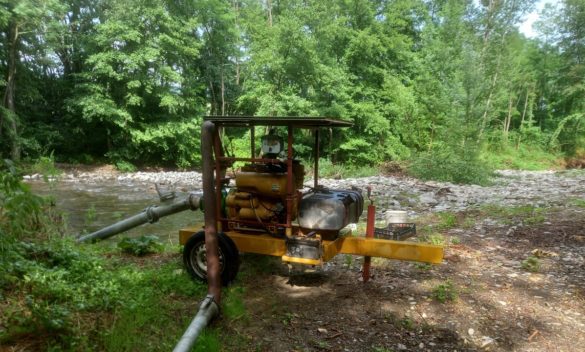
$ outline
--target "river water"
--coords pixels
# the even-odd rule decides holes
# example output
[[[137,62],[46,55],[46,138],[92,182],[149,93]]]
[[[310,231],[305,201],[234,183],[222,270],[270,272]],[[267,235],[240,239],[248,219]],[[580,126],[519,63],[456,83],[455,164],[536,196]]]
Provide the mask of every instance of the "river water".
[[[116,180],[92,182],[82,182],[60,181],[49,183],[37,179],[27,181],[33,191],[37,194],[51,197],[55,202],[55,206],[67,217],[68,231],[72,236],[92,232],[138,213],[153,204],[161,204],[153,184],[147,184],[139,182],[121,182]],[[199,212],[186,211],[159,220],[159,222],[152,224],[146,224],[126,232],[124,236],[136,237],[146,234],[156,235],[164,241],[178,242],[178,230],[183,227],[203,222],[203,214]],[[177,199],[184,199],[189,193],[181,190],[176,190]],[[115,237],[111,241],[120,240]]]

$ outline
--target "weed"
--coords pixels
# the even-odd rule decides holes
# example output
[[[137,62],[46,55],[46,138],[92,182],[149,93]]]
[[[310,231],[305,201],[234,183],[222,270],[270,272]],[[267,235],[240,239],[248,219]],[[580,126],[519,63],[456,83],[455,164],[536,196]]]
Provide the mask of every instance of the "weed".
[[[447,230],[451,228],[456,227],[458,223],[456,215],[454,213],[446,212],[439,212],[437,214],[440,220],[439,224],[435,225],[438,230]]]
[[[97,214],[96,209],[94,204],[90,204],[92,205],[86,210],[84,218],[85,226],[91,226],[92,223],[96,220],[97,216]]]
[[[526,218],[522,221],[526,224],[529,225],[535,225],[544,223],[545,221],[546,220],[544,215],[539,213],[538,213],[534,215]]]
[[[57,181],[62,172],[55,165],[55,159],[52,151],[51,154],[47,156],[41,156],[31,167],[31,173],[41,174],[44,181],[51,184]]]
[[[428,271],[429,270],[432,268],[432,265],[428,263],[416,263],[415,266],[418,270],[424,271]]]
[[[281,321],[282,321],[283,325],[290,325],[291,323],[294,318],[294,314],[288,312],[284,314],[284,316]]]
[[[402,328],[409,330],[413,330],[415,327],[415,322],[410,318],[405,316],[405,317],[400,320],[399,323]]]
[[[522,268],[528,271],[533,272],[539,272],[541,267],[541,263],[539,259],[537,257],[533,256],[529,256],[529,257],[521,262],[521,264]]]
[[[421,241],[429,243],[435,245],[441,245],[445,244],[445,238],[442,234],[438,233],[433,233],[426,235],[422,236]]]
[[[344,263],[348,268],[352,268],[354,260],[353,256],[349,254],[345,254],[347,255],[344,255]]]
[[[450,243],[454,245],[460,244],[461,242],[460,238],[456,236],[452,236],[450,239]]]
[[[455,301],[458,297],[458,293],[456,288],[454,284],[448,279],[445,283],[435,286],[432,291],[432,295],[435,299],[441,303],[445,303],[447,301]]]
[[[475,225],[475,220],[471,217],[465,217],[465,218],[460,226],[462,228],[466,229],[470,229],[474,227]]]
[[[571,204],[577,207],[581,208],[585,208],[585,199],[580,199],[576,198],[571,200]]]
[[[0,233],[5,234],[0,236],[0,250],[3,249],[2,243],[31,235],[37,233],[41,233],[50,234],[59,229],[53,228],[51,218],[52,214],[46,210],[46,200],[43,198],[32,193],[29,186],[21,182],[20,174],[15,165],[9,160],[0,161]]]
[[[229,288],[225,298],[222,303],[222,311],[225,317],[231,320],[243,319],[247,319],[247,312],[243,300],[244,288],[240,286],[233,286]]]
[[[151,235],[143,235],[137,238],[124,238],[118,243],[118,247],[125,253],[134,255],[139,256],[143,256],[149,254],[156,253],[162,251],[164,247],[159,241],[157,236]]]
[[[137,169],[133,164],[129,162],[124,160],[121,160],[117,162],[116,161],[115,165],[117,169],[121,172],[135,172]]]

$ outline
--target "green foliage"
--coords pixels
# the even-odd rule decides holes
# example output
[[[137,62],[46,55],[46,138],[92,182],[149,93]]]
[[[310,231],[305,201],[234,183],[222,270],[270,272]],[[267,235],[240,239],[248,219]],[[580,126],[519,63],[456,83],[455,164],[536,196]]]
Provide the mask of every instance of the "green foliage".
[[[21,182],[21,178],[20,174],[11,160],[3,160],[0,166],[0,243],[12,239],[18,239],[31,234],[37,231],[48,231],[49,234],[54,232],[49,229],[52,223],[46,220],[53,215],[44,211],[45,203],[44,199],[33,194],[28,186]]]
[[[448,301],[456,301],[458,297],[457,289],[453,283],[448,279],[446,282],[438,285],[433,288],[432,293],[433,298],[439,302],[444,303]]]
[[[8,141],[0,147],[0,156],[11,154],[34,158],[54,152],[57,159],[90,162],[104,158],[114,163],[172,165],[184,168],[200,165],[199,137],[202,115],[332,116],[355,123],[352,128],[322,132],[322,155],[334,165],[344,165],[342,172],[331,170],[331,174],[367,175],[370,167],[384,162],[414,159],[410,172],[426,179],[485,184],[493,167],[543,169],[554,165],[554,158],[573,154],[585,146],[583,89],[583,3],[575,0],[563,0],[563,6],[546,8],[537,27],[542,36],[531,40],[518,33],[519,20],[531,9],[530,0],[520,0],[513,6],[486,6],[482,3],[454,1],[402,1],[350,3],[340,0],[313,2],[297,0],[267,4],[255,1],[240,3],[212,0],[170,3],[163,0],[80,2],[18,0],[0,5],[1,37],[6,40],[0,51],[3,103],[0,109],[0,139]],[[310,159],[312,131],[298,132],[295,148],[300,158]],[[221,131],[227,137],[235,137],[235,149],[247,152],[242,132]]]
[[[522,268],[528,271],[533,272],[539,272],[541,268],[541,263],[539,259],[537,257],[533,256],[529,256],[529,257],[522,261],[521,264]]]
[[[445,238],[442,234],[438,233],[434,233],[432,232],[429,234],[425,235],[420,238],[421,241],[429,243],[435,245],[441,245],[445,244]]]
[[[574,205],[581,208],[585,208],[585,199],[574,199],[570,202]]]
[[[115,165],[117,170],[123,172],[135,172],[137,169],[133,164],[127,161],[122,160],[115,163]]]
[[[447,230],[449,229],[457,226],[458,222],[456,214],[448,212],[440,212],[436,214],[439,217],[440,221],[436,226],[437,230]]]
[[[433,266],[429,263],[416,263],[415,266],[418,270],[425,271],[427,271],[431,269],[432,267]]]
[[[244,288],[240,286],[233,286],[228,289],[229,290],[227,299],[223,300],[222,305],[222,313],[226,318],[231,320],[246,319],[248,318],[246,309],[244,303],[243,298],[244,292]]]
[[[379,175],[380,171],[377,167],[365,166],[358,166],[350,164],[341,164],[339,163],[335,164],[327,159],[319,159],[319,178],[330,178],[339,179],[357,177],[365,177]],[[312,179],[313,171],[313,167],[309,166],[307,172],[307,177]]]
[[[440,181],[464,184],[476,184],[485,185],[489,183],[492,171],[485,163],[481,162],[475,154],[467,152],[463,150],[456,152],[447,148],[429,152],[424,152],[417,155],[410,166],[408,170],[412,175],[425,180],[436,180]]]
[[[149,254],[156,253],[161,251],[165,248],[159,241],[157,236],[153,235],[143,235],[137,238],[124,238],[118,243],[118,247],[125,253],[134,255],[139,256],[143,256]]]
[[[199,352],[219,352],[221,349],[221,344],[219,339],[218,334],[215,330],[205,329],[198,338],[196,346],[194,347],[194,351]]]
[[[63,171],[56,167],[55,162],[54,153],[52,152],[47,156],[40,156],[30,168],[31,173],[41,174],[45,182],[51,182],[56,181]]]
[[[410,318],[406,316],[399,321],[401,327],[408,330],[413,330],[415,327],[415,322]]]
[[[483,160],[494,169],[510,169],[533,170],[546,170],[560,168],[559,161],[562,155],[553,151],[547,151],[542,146],[536,145],[522,145],[516,148],[508,144],[503,145],[496,143],[491,145],[489,149],[481,153],[481,159]]]
[[[97,216],[97,214],[96,209],[94,204],[91,204],[87,209],[85,213],[84,220],[85,225],[86,227],[92,225],[95,220],[96,220]]]

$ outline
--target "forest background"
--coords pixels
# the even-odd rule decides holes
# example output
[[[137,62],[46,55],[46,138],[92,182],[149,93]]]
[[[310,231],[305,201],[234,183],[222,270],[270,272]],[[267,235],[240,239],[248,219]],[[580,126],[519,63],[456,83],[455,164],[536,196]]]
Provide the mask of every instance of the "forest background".
[[[58,161],[78,163],[111,162],[123,170],[145,165],[196,167],[200,164],[199,127],[204,115],[330,116],[354,122],[354,128],[330,131],[323,136],[324,167],[335,165],[357,170],[391,161],[408,162],[416,175],[458,182],[481,182],[492,168],[546,168],[563,158],[585,155],[585,0],[564,0],[544,8],[536,25],[537,38],[527,38],[517,30],[524,17],[535,8],[535,0],[380,0],[376,1],[342,0],[305,1],[297,0],[0,0],[0,92],[2,100],[0,115],[0,156],[17,161],[52,156]],[[249,150],[246,130],[228,132],[230,151]],[[299,158],[311,159],[311,131],[302,133],[294,148]]]

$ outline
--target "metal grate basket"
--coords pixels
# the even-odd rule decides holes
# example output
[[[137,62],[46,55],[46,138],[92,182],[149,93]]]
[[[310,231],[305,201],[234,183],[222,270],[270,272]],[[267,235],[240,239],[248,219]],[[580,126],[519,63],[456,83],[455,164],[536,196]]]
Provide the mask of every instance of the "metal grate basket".
[[[376,238],[394,240],[400,241],[416,235],[416,225],[413,223],[389,223],[386,228],[374,228],[374,237]]]

